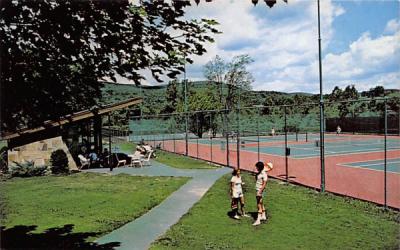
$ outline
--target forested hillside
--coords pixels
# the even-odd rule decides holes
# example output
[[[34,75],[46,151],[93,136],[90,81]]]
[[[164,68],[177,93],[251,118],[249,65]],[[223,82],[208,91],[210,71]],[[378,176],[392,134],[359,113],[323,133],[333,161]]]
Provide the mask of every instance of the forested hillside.
[[[281,131],[284,123],[284,116],[285,108],[281,106],[286,104],[287,124],[290,131],[318,130],[319,122],[319,95],[304,93],[286,93],[271,91],[245,91],[236,89],[231,96],[234,105],[231,109],[236,109],[240,98],[241,115],[240,122],[242,129],[255,130],[257,119],[261,119],[261,125],[266,132],[273,127]],[[128,111],[121,111],[112,115],[112,124],[126,129],[130,118],[141,115],[155,115],[169,113],[184,112],[184,84],[172,80],[168,85],[156,86],[141,86],[106,83],[102,90],[102,104],[108,104],[138,96],[143,97],[144,101],[142,107],[136,107]],[[325,105],[325,118],[364,117],[381,117],[384,110],[383,101],[376,100],[370,101],[365,100],[385,96],[389,98],[388,105],[389,111],[398,115],[400,95],[399,90],[385,90],[380,85],[367,91],[358,92],[354,85],[350,85],[343,89],[335,87],[330,94],[324,95]],[[199,82],[187,82],[187,111],[225,109],[225,99],[228,92],[226,85],[220,85],[201,81]],[[199,135],[206,131],[218,126],[217,116],[205,113],[190,116],[190,127],[192,132]],[[156,125],[150,119],[145,127],[155,129],[168,130],[171,125],[167,122],[161,122],[162,126]],[[231,129],[236,129],[236,121],[235,112],[230,112],[228,118],[231,122]],[[210,124],[209,119],[215,120],[215,124]],[[347,100],[359,100],[348,104]],[[196,125],[200,122],[205,124],[201,126]],[[257,109],[261,105],[266,106]],[[174,120],[174,124],[180,121]]]

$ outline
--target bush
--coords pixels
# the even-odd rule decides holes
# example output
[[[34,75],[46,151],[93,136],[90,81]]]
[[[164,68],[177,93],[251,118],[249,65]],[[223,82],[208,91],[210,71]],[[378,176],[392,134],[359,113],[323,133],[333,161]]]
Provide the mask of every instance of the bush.
[[[52,152],[50,161],[51,163],[51,172],[54,174],[64,174],[69,172],[68,161],[67,154],[61,149],[55,150],[57,151]]]
[[[7,153],[8,155],[7,150],[8,150],[7,147],[2,147],[0,150],[0,172],[5,173],[8,171],[8,167],[7,156],[8,158]]]
[[[19,163],[15,162],[14,161],[15,165],[11,165],[10,169],[10,173],[12,177],[25,177],[42,176],[46,174],[47,170],[47,166],[34,166],[34,165],[33,161],[29,161],[25,163]]]

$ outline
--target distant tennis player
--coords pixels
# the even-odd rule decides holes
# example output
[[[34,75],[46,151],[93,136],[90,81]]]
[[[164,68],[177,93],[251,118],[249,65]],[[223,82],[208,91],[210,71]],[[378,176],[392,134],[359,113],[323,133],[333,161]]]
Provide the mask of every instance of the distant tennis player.
[[[273,165],[272,163],[268,163],[267,162],[266,167],[263,162],[257,162],[255,166],[256,166],[257,171],[256,178],[256,197],[258,213],[257,220],[252,224],[255,226],[260,225],[262,220],[266,220],[266,216],[265,207],[263,203],[263,198],[265,195],[264,189],[265,190],[268,178],[267,172],[273,169]]]
[[[338,125],[336,129],[337,136],[338,135],[340,135],[341,131],[341,127]]]

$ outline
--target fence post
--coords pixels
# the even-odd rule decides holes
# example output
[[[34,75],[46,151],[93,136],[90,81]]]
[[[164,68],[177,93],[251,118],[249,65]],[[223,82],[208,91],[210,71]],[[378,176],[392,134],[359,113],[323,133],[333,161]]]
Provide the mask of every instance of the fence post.
[[[259,128],[260,112],[260,108],[257,108],[258,117],[257,118],[257,151],[258,163],[260,160],[260,139]]]
[[[185,115],[185,155],[188,156],[188,114],[186,110]]]
[[[110,169],[111,170],[112,170],[111,161],[111,140],[112,142],[111,137],[111,123],[110,112],[108,115],[108,127],[109,143],[109,155],[108,162]]]
[[[285,139],[285,168],[286,180],[287,184],[289,181],[288,164],[288,157],[287,152],[288,147],[287,136],[287,119],[286,112],[287,107],[285,105],[284,107],[284,123]]]
[[[239,98],[239,102],[237,110],[237,135],[236,133],[237,141],[236,145],[237,151],[237,167],[239,170],[240,166],[240,96]],[[239,91],[239,96],[240,94],[240,89]]]
[[[226,159],[227,167],[231,166],[230,165],[229,156],[229,140],[228,129],[229,131],[228,125],[229,127],[227,120],[227,115],[228,111],[227,109],[223,112],[225,112],[224,118],[225,126],[226,132],[225,130],[226,142],[226,151],[227,149],[226,154]]]
[[[387,100],[385,97],[384,104],[384,124],[385,128],[384,129],[384,204],[386,210],[387,208],[387,128],[388,124],[387,117]]]
[[[209,128],[211,133],[210,136],[210,161],[213,162],[213,145],[212,141],[213,137],[213,132],[214,132],[212,128],[212,111],[210,111],[210,118],[209,122],[210,120]]]
[[[321,192],[325,192],[325,165],[324,146],[324,120],[325,122],[324,115],[324,103],[322,99],[320,102],[320,154],[321,174],[321,184],[320,189],[321,187]]]
[[[173,145],[174,153],[176,153],[176,138],[175,140],[176,134],[176,121],[174,116],[174,122],[173,127],[174,125],[173,132]]]
[[[197,160],[199,157],[199,138],[200,134],[199,136],[198,134],[196,141],[196,148]],[[198,133],[203,131],[202,130],[201,128],[200,130],[199,116],[198,118],[199,114],[200,113],[196,113],[196,121],[197,125]],[[202,136],[202,133],[201,135]]]
[[[321,192],[325,192],[325,166],[324,147],[324,121],[325,123],[324,116],[324,107],[323,90],[322,75],[321,44],[320,22],[320,2],[319,0],[317,1],[318,19],[318,37],[319,59],[319,72],[320,94],[320,152],[321,174]]]

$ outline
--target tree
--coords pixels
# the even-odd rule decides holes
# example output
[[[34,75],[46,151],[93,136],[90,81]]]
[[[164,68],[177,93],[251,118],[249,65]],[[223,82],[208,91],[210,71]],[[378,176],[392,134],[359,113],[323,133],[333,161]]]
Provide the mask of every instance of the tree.
[[[371,88],[369,91],[369,97],[380,97],[385,95],[385,90],[383,86],[376,86],[375,88]]]
[[[210,86],[214,83],[215,83],[220,86],[219,87],[219,96],[220,102],[222,105],[223,95],[223,85],[225,78],[227,67],[226,63],[224,61],[220,56],[216,55],[215,58],[210,61],[204,66],[203,73],[205,77],[209,82]]]
[[[359,95],[357,90],[356,89],[354,85],[348,85],[343,92],[343,99],[346,100],[354,100],[358,99]]]
[[[266,3],[265,4],[271,8],[275,5],[277,1],[275,0],[264,0],[262,1]],[[251,2],[255,5],[257,5],[259,1],[260,0],[251,0]],[[196,0],[194,1],[198,4],[202,1],[200,0]],[[212,2],[212,0],[204,0],[207,2]],[[283,0],[283,1],[287,3],[287,0]]]
[[[1,128],[7,131],[12,131],[22,127],[34,127],[49,119],[54,119],[69,113],[96,105],[100,92],[101,85],[97,80],[107,77],[115,81],[117,74],[134,81],[138,84],[144,78],[140,70],[149,69],[156,80],[160,80],[160,74],[167,74],[171,79],[184,70],[184,62],[191,63],[190,54],[202,55],[205,51],[203,44],[214,41],[208,34],[218,32],[214,27],[218,22],[209,19],[182,21],[185,7],[191,4],[187,1],[141,1],[141,5],[135,5],[127,0],[111,1],[76,1],[72,0],[60,1],[53,0],[41,1],[22,0],[18,1],[5,0],[0,2],[0,26],[1,90]]]
[[[178,81],[174,80],[169,82],[167,87],[166,94],[166,101],[167,101],[166,105],[162,111],[164,113],[172,113],[176,111],[179,98],[178,99],[177,82]]]
[[[232,61],[227,65],[227,73],[225,77],[225,80],[228,86],[227,103],[227,108],[232,110],[234,102],[237,102],[240,97],[238,91],[247,91],[251,90],[251,83],[255,82],[251,73],[247,71],[246,67],[254,61],[249,55],[240,55],[234,57]]]
[[[217,128],[215,118],[216,114],[212,112],[197,112],[191,114],[189,118],[189,130],[200,138],[202,138],[204,132],[211,129],[214,136]],[[220,108],[220,104],[215,95],[210,94],[210,89],[206,89],[205,91],[198,91],[191,95],[189,99],[189,108],[191,111],[206,110],[212,110]],[[210,124],[210,120],[212,121]]]
[[[343,91],[337,86],[335,86],[330,96],[329,95],[329,100],[332,101],[340,101],[342,99]]]
[[[254,80],[254,79],[251,73],[247,71],[246,67],[254,60],[248,55],[240,55],[233,58],[231,62],[228,63],[224,62],[218,55],[206,64],[204,68],[204,76],[212,83],[216,83],[220,85],[220,92],[219,90],[220,101],[222,104],[223,94],[223,82],[228,86],[228,92],[226,97],[225,106],[226,108],[231,109],[233,108],[233,104],[238,101],[238,89],[246,91],[251,90],[251,84]]]

